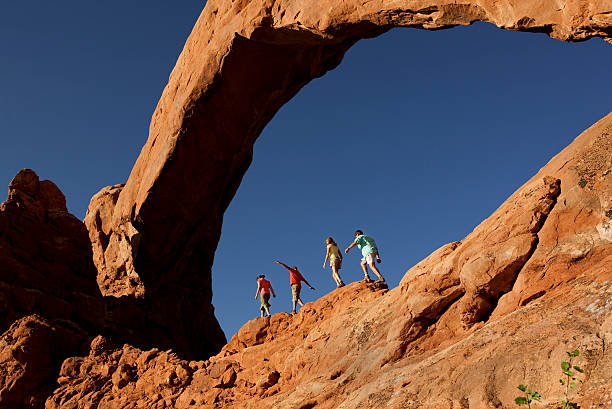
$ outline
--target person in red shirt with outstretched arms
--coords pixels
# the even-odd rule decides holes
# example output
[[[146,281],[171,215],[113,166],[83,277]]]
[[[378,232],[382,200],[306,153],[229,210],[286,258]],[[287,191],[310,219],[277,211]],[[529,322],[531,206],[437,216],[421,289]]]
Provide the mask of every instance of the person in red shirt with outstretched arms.
[[[315,288],[311,286],[305,278],[301,274],[296,266],[290,267],[280,261],[276,260],[275,262],[283,266],[289,271],[290,275],[290,283],[292,290],[293,303],[293,307],[292,314],[296,314],[296,307],[298,302],[303,308],[304,304],[300,298],[301,284],[302,281],[308,285],[313,291]]]

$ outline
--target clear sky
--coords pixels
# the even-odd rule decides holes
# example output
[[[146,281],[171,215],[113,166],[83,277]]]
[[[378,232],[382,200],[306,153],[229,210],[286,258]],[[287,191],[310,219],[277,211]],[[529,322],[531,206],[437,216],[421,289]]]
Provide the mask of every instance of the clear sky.
[[[582,131],[612,110],[612,46],[598,39],[570,45],[539,34],[509,32],[481,23],[472,26],[433,32],[399,28],[375,39],[362,41],[352,48],[338,68],[308,85],[275,116],[255,145],[254,161],[225,216],[223,232],[213,268],[214,303],[217,316],[229,339],[244,323],[258,315],[255,275],[265,273],[280,296],[272,301],[272,312],[291,311],[288,273],[273,262],[276,258],[298,266],[317,291],[303,290],[304,301],[316,299],[334,288],[330,270],[322,270],[325,237],[332,235],[343,249],[349,244],[357,227],[376,238],[383,260],[381,271],[393,287],[408,269],[444,243],[461,239]],[[0,132],[1,138],[0,186],[5,186],[21,168],[32,168],[44,179],[52,179],[66,194],[69,210],[83,219],[90,197],[104,186],[124,182],[146,139],[150,118],[171,70],[204,4],[200,1],[69,1],[57,2],[3,2],[0,8]],[[346,259],[340,273],[346,283],[362,279],[357,248]]]

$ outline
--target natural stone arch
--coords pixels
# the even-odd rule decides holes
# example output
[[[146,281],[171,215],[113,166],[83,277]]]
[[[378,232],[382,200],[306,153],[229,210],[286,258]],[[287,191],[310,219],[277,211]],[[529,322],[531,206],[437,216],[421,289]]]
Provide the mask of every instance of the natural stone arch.
[[[596,36],[612,41],[612,7],[607,0],[583,0],[564,3],[556,0],[529,1],[483,0],[459,2],[446,0],[348,1],[283,1],[209,0],[186,43],[152,118],[148,139],[125,185],[105,189],[92,199],[86,220],[94,248],[94,259],[98,268],[98,280],[104,295],[136,297],[152,325],[171,329],[181,344],[176,347],[188,356],[206,356],[218,349],[224,340],[211,306],[211,265],[220,234],[223,215],[251,162],[254,142],[274,114],[305,85],[338,65],[346,51],[360,39],[375,37],[394,27],[411,27],[435,30],[482,21],[510,30],[543,32],[554,38],[567,41],[581,41]]]

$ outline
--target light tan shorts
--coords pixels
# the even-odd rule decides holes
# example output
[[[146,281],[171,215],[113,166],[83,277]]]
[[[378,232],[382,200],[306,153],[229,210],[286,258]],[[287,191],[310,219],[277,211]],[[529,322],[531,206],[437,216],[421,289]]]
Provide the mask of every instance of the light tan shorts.
[[[330,259],[330,266],[333,267],[337,267],[335,268],[340,271],[342,262],[340,258],[339,258],[334,257]]]
[[[301,286],[301,284],[292,284],[291,286],[292,290],[292,294],[293,300],[294,302],[298,300],[300,296]]]

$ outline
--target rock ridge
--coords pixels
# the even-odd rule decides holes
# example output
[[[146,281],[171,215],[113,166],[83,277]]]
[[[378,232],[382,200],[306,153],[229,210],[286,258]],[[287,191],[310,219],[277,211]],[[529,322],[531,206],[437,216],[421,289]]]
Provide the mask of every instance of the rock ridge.
[[[294,316],[281,313],[247,322],[219,353],[203,361],[186,361],[170,351],[143,350],[127,345],[117,346],[100,337],[93,341],[89,355],[66,361],[56,388],[46,402],[48,409],[70,407],[76,403],[92,407],[205,408],[397,408],[416,407],[436,409],[513,407],[518,384],[525,382],[543,394],[543,407],[555,407],[563,393],[555,376],[567,350],[580,349],[580,365],[586,369],[584,382],[576,391],[576,400],[584,407],[606,407],[612,387],[612,241],[607,232],[612,204],[612,112],[587,130],[506,200],[497,210],[462,240],[441,247],[408,271],[397,288],[389,289],[359,282],[351,283],[307,304]],[[87,386],[95,379],[101,394]]]

